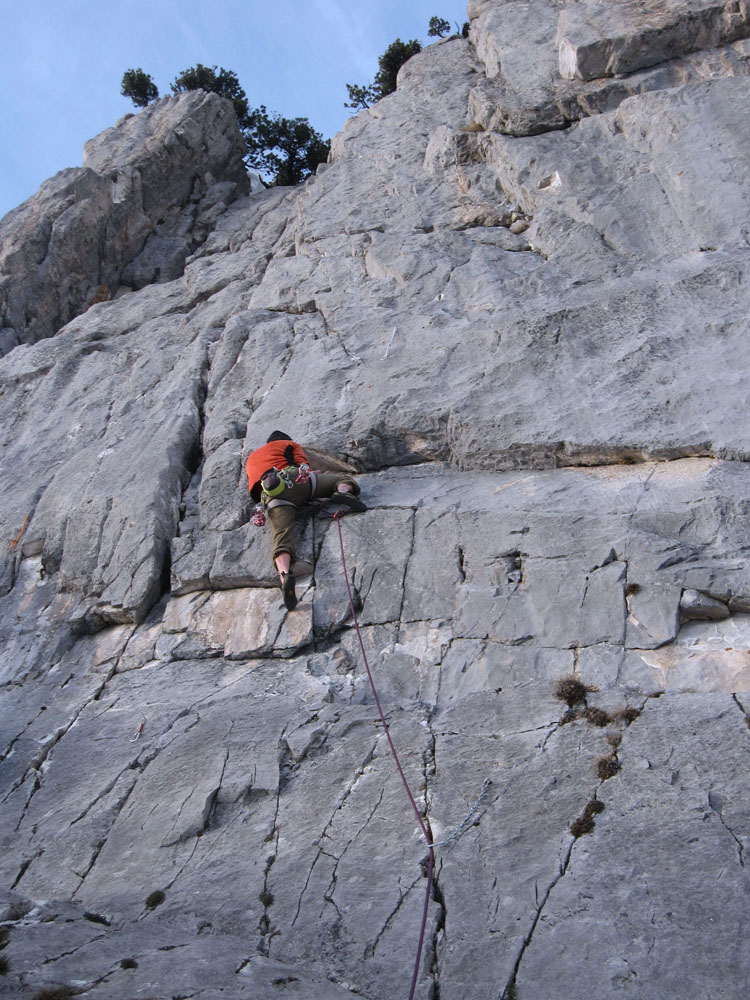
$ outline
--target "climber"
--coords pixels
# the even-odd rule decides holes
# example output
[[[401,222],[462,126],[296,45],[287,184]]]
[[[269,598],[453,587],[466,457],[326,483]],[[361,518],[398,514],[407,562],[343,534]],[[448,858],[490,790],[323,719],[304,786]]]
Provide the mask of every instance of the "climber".
[[[289,611],[297,605],[293,567],[295,562],[294,531],[296,508],[307,501],[318,498],[328,498],[333,502],[345,505],[351,512],[364,512],[367,508],[358,497],[361,488],[350,475],[338,473],[316,473],[311,471],[304,450],[286,434],[275,430],[268,438],[266,444],[249,455],[246,464],[246,469],[250,494],[258,506],[255,523],[264,524],[263,509],[267,510],[273,532],[272,549],[272,562],[279,573],[284,604]]]

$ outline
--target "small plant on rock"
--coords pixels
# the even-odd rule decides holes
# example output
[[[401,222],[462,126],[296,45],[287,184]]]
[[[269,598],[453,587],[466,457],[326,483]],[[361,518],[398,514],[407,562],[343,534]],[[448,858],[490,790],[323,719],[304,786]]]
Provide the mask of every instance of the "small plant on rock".
[[[120,92],[122,96],[130,98],[137,107],[145,108],[159,97],[158,88],[150,76],[140,68],[135,69],[131,68],[125,71],[122,78]]]
[[[609,714],[600,708],[592,707],[587,707],[583,713],[584,718],[595,726],[603,728],[611,721]]]
[[[624,722],[626,726],[630,725],[640,714],[640,710],[631,705],[616,711],[612,715],[613,720],[620,720]]]
[[[577,677],[570,675],[560,679],[557,683],[555,690],[555,697],[562,701],[565,701],[571,709],[580,704],[585,704],[587,695],[587,688]]]
[[[126,958],[121,961],[120,966],[123,969],[134,969],[138,968],[138,963],[135,959],[131,958]]]
[[[604,781],[613,777],[620,769],[619,761],[613,756],[602,758],[597,762],[597,773],[600,780]]]
[[[428,32],[428,36],[433,37],[438,37],[442,38],[450,33],[451,27],[450,22],[437,16],[430,17]]]
[[[582,815],[572,822],[570,826],[570,831],[573,837],[577,838],[585,834],[592,832],[595,827],[594,819],[590,817],[586,817]]]
[[[576,838],[587,833],[592,832],[595,827],[594,816],[603,811],[605,807],[603,803],[597,799],[592,799],[586,805],[582,813],[570,826],[570,832]]]
[[[148,909],[154,909],[163,903],[166,897],[165,893],[161,890],[155,890],[146,898],[145,904]]]

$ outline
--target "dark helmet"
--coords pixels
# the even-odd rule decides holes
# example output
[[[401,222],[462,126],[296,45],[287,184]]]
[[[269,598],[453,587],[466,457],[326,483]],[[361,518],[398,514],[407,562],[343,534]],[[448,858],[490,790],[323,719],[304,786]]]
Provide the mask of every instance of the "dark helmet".
[[[292,439],[289,435],[277,430],[272,432],[268,438],[266,443],[271,443],[272,441],[283,440],[287,440],[291,441]]]

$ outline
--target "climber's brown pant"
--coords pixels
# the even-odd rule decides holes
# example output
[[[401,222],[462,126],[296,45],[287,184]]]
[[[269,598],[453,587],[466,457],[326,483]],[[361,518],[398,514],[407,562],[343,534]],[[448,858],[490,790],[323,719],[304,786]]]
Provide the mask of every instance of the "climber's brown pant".
[[[341,484],[350,484],[354,493],[359,495],[360,487],[350,475],[339,473],[315,473],[316,480],[314,494],[312,490],[313,479],[303,484],[295,484],[290,488],[286,488],[277,499],[288,502],[271,506],[268,510],[268,517],[273,531],[271,559],[274,565],[277,557],[284,552],[289,553],[292,567],[296,559],[294,540],[294,529],[297,507],[307,501],[314,499],[331,497]],[[292,479],[296,477],[297,469],[293,467],[288,471]]]

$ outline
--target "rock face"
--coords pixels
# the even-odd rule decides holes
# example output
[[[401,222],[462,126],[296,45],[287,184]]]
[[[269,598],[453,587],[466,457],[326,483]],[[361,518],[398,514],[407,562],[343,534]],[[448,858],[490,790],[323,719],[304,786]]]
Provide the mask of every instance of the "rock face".
[[[129,118],[88,145],[83,171],[61,174],[2,222],[6,355],[0,363],[2,571],[0,681],[2,685],[0,995],[32,998],[62,986],[92,999],[407,996],[424,901],[426,845],[397,776],[352,628],[336,525],[322,511],[299,513],[299,609],[286,615],[273,579],[267,532],[253,527],[242,461],[278,427],[315,451],[318,468],[337,461],[357,472],[370,511],[340,524],[365,647],[405,773],[434,840],[438,860],[415,996],[488,1000],[744,997],[750,972],[747,855],[750,827],[750,572],[747,561],[750,430],[747,419],[749,78],[745,3],[608,4],[472,0],[470,37],[433,44],[401,69],[398,91],[348,122],[324,167],[302,187],[247,194],[232,109],[213,96],[183,95]],[[114,298],[83,309],[104,273]]]
[[[242,144],[231,109],[215,95],[200,92],[162,99],[137,116],[130,115],[86,145],[83,167],[64,170],[43,185],[38,194],[7,215],[0,224],[0,355],[19,343],[32,343],[53,335],[63,325],[95,303],[109,300],[119,292],[179,277],[189,252],[202,243],[227,204],[250,187],[241,163]]]

